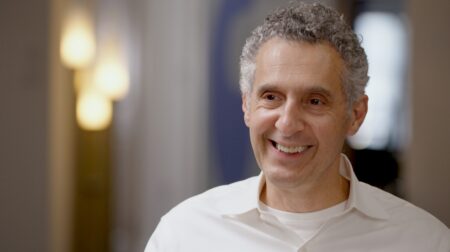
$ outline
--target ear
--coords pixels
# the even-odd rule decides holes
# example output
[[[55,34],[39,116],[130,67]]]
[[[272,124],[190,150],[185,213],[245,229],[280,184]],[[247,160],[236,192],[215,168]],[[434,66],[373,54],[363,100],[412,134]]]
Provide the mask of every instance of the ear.
[[[249,127],[250,116],[249,107],[249,99],[247,94],[242,94],[242,109],[244,113],[244,121],[247,127]]]
[[[352,105],[350,119],[350,125],[347,134],[350,136],[356,134],[363,122],[367,113],[368,109],[368,95],[364,95],[360,98]]]

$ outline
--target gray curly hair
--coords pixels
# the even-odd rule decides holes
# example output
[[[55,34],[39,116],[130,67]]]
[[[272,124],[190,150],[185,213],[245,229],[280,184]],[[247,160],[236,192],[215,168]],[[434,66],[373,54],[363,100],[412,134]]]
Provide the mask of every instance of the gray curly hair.
[[[298,41],[305,41],[311,43],[327,42],[333,46],[340,55],[344,63],[344,68],[341,78],[348,105],[352,104],[363,94],[368,81],[368,64],[366,55],[364,49],[360,46],[360,41],[349,25],[346,24],[342,16],[333,9],[317,3],[312,4],[298,3],[285,8],[278,9],[267,16],[263,24],[257,27],[251,34],[244,45],[240,59],[240,88],[243,95],[246,95],[251,92],[254,79],[255,69],[255,58],[258,51],[263,43],[274,37],[278,37],[289,40]]]

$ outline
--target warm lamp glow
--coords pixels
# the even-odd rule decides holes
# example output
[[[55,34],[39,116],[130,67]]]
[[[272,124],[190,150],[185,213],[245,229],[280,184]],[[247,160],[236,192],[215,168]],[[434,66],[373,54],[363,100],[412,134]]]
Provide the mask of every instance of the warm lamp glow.
[[[111,99],[115,100],[123,98],[128,92],[129,82],[129,75],[128,70],[125,65],[118,58],[113,56],[110,56],[100,60],[98,64],[95,68],[94,75],[94,84],[96,88],[107,96]]]
[[[88,90],[85,90],[78,95],[76,111],[77,119],[78,123],[80,127],[86,130],[101,130],[107,128],[111,124],[112,118],[112,102],[108,98],[101,94],[96,92],[92,89]]]
[[[89,19],[87,14],[80,9],[76,9],[71,11],[68,15],[63,30],[60,48],[61,57],[64,64],[69,67],[79,69],[88,66],[94,58],[95,50],[95,37],[92,23]]]
[[[75,71],[74,76],[74,86],[76,94],[78,94],[84,91],[85,90],[94,88],[92,86],[93,81],[92,78],[92,72],[91,68],[83,68],[85,69]]]

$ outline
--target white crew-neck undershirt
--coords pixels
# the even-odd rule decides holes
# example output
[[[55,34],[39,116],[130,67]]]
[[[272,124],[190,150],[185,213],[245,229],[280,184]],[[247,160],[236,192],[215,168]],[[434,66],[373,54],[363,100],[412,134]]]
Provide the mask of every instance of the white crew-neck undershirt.
[[[260,208],[261,214],[266,215],[273,216],[276,221],[271,223],[286,229],[293,231],[299,237],[301,241],[306,242],[312,238],[328,220],[344,212],[346,208],[347,200],[342,202],[328,208],[317,211],[304,213],[296,213],[283,211],[269,207],[262,202],[260,202]]]

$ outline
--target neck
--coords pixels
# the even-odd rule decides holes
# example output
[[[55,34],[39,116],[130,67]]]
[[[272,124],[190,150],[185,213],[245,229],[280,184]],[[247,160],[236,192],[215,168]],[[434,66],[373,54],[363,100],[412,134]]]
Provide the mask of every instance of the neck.
[[[266,178],[266,182],[260,196],[261,201],[270,207],[284,211],[301,213],[304,212],[311,212],[323,209],[328,208],[346,200],[348,198],[349,190],[349,181],[340,175],[338,170],[336,174],[330,174],[325,180],[321,180],[321,183],[315,183],[312,185],[304,185],[300,188],[280,188],[271,184]]]

